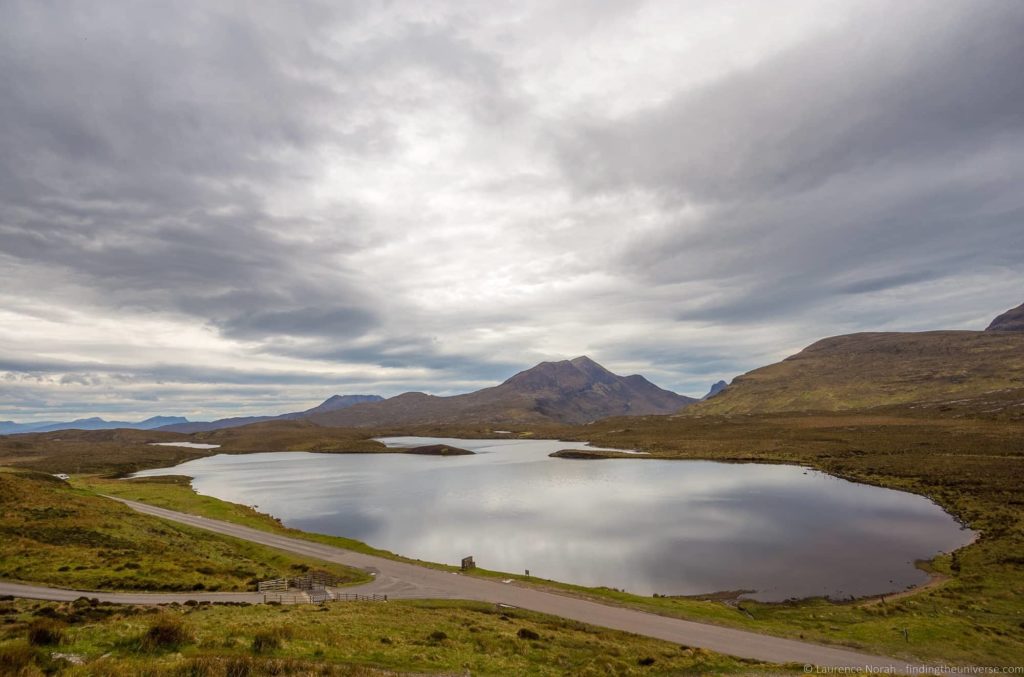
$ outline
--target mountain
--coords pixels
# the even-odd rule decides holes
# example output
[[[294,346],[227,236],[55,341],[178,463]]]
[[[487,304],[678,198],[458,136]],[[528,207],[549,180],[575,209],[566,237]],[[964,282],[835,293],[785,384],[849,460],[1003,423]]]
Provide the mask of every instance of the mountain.
[[[169,432],[189,433],[202,432],[237,427],[276,419],[274,416],[249,416],[247,417],[233,417],[204,422],[203,421],[187,422],[162,426],[158,430]]]
[[[995,318],[987,328],[986,331],[1015,331],[1020,332],[1024,331],[1024,304],[1009,310]]]
[[[2,421],[0,424],[0,435],[14,434],[30,432],[38,428],[48,426],[58,422],[50,421],[27,423],[18,423],[14,421]]]
[[[315,414],[328,413],[358,404],[382,401],[384,398],[378,395],[333,395],[318,406],[299,412],[293,412],[280,415],[237,417],[227,418],[206,422],[186,422],[163,426],[158,429],[163,431],[187,433],[202,432],[238,427],[255,423],[277,420],[292,420],[303,419]]]
[[[702,401],[708,399],[717,395],[725,390],[729,386],[724,380],[720,380],[712,385],[708,393],[701,398]]]
[[[778,363],[757,369],[736,378],[725,391],[688,409],[687,414],[738,414],[792,411],[829,411],[921,402],[951,401],[977,397],[1005,389],[1024,389],[1024,332],[988,331],[933,331],[914,333],[860,333],[823,339]]]
[[[276,418],[293,419],[298,419],[307,418],[312,415],[326,413],[343,409],[358,404],[377,402],[382,401],[384,398],[378,395],[333,395],[318,406],[301,412],[297,412],[283,415]]]
[[[188,422],[187,418],[179,416],[153,416],[131,427],[148,430],[151,429],[157,429],[163,426]]]
[[[659,388],[640,375],[617,376],[586,356],[571,360],[541,363],[508,379],[500,385],[466,394],[442,397],[416,392],[406,393],[380,402],[355,405],[338,411],[308,415],[308,420],[321,425],[358,427],[448,423],[484,423],[502,425],[546,423],[585,423],[609,416],[664,414],[674,413],[697,400]]]
[[[0,435],[36,432],[48,432],[71,429],[80,430],[103,430],[123,428],[145,430],[150,430],[173,424],[180,424],[187,423],[187,419],[183,417],[171,416],[156,416],[138,422],[110,421],[97,417],[84,418],[66,422],[50,421],[18,424],[12,421],[0,422]]]

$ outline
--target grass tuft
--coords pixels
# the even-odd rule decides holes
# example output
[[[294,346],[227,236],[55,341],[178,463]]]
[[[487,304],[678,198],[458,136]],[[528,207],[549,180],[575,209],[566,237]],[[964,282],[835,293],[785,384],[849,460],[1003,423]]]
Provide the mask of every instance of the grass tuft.
[[[169,613],[165,613],[155,618],[141,638],[140,645],[143,650],[149,652],[175,650],[190,642],[192,638],[182,618]]]
[[[32,622],[27,631],[27,640],[30,645],[35,646],[47,646],[60,644],[64,638],[62,625],[50,619],[42,618]]]
[[[288,634],[284,628],[276,628],[272,629],[258,631],[254,636],[251,645],[253,653],[260,654],[267,653],[278,650],[282,647],[282,641]]]
[[[37,674],[36,667],[39,656],[37,650],[25,644],[10,644],[0,647],[0,674],[17,676],[31,674]]]
[[[518,630],[517,635],[520,639],[527,640],[540,640],[540,635],[536,632],[527,628],[522,628]]]

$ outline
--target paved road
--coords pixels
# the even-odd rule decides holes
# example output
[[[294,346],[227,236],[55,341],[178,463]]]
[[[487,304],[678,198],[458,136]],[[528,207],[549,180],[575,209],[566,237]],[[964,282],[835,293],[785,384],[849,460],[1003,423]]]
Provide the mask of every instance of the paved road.
[[[96,598],[102,602],[132,604],[169,604],[174,602],[183,603],[189,600],[217,602],[240,602],[261,603],[265,600],[262,593],[239,592],[235,593],[226,592],[222,593],[203,592],[185,593],[105,593],[52,588],[40,586],[0,581],[0,596],[8,595],[23,598],[57,601],[72,601],[81,597]]]
[[[446,572],[346,550],[332,546],[280,535],[221,521],[177,512],[132,501],[121,501],[140,512],[199,528],[258,543],[282,550],[371,571],[376,575],[372,583],[344,589],[348,592],[388,594],[389,598],[441,598],[474,600],[513,606],[695,647],[701,647],[725,654],[778,663],[790,662],[836,667],[887,668],[903,671],[909,668],[907,662],[848,650],[667,617],[626,608],[608,605],[529,587]],[[82,595],[112,602],[143,603],[166,603],[190,599],[217,601],[259,601],[263,596],[250,593],[198,593],[172,594],[120,593],[88,593],[0,583],[0,594],[47,599],[74,599]]]

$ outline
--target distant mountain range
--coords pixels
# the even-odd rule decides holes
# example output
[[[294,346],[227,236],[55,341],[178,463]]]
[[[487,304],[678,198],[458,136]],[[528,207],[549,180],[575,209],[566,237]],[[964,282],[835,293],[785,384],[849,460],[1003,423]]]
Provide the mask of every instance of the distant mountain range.
[[[445,397],[412,392],[385,399],[377,395],[334,395],[312,409],[273,416],[235,417],[195,423],[182,417],[155,417],[138,423],[110,422],[97,418],[68,422],[48,422],[33,424],[0,423],[0,434],[44,432],[66,429],[95,430],[117,428],[154,429],[167,432],[192,433],[212,431],[271,421],[302,420],[323,426],[370,427],[423,424],[480,423],[499,425],[551,423],[586,423],[610,416],[671,414],[698,400],[660,388],[640,375],[618,376],[587,357],[583,356],[571,360],[544,362],[511,377],[500,385],[465,394]]]
[[[302,419],[312,414],[331,412],[354,404],[381,401],[383,397],[376,395],[334,395],[316,407],[304,411],[275,415],[226,418],[208,422],[190,422],[187,418],[179,416],[155,416],[139,422],[109,421],[96,417],[79,419],[72,421],[49,421],[29,423],[17,423],[13,421],[0,421],[0,435],[49,432],[64,430],[98,430],[121,429],[156,430],[187,433],[199,432],[236,427],[264,421]]]
[[[278,420],[294,420],[308,418],[313,415],[332,412],[359,404],[378,402],[385,399],[378,395],[334,395],[316,407],[300,412],[295,412],[274,416],[258,416],[226,418],[208,422],[190,422],[184,421],[162,426],[158,430],[185,433],[203,432],[227,428],[238,427],[254,423]]]
[[[50,421],[27,423],[17,423],[13,421],[6,421],[0,422],[0,435],[24,433],[49,432],[67,429],[90,430],[100,430],[124,428],[146,430],[158,429],[164,426],[187,423],[187,418],[176,416],[155,416],[138,422],[108,421],[98,417],[84,418],[66,422]]]
[[[414,391],[375,403],[361,404],[333,411],[312,413],[304,417],[314,423],[327,426],[360,427],[460,423],[470,424],[515,425],[543,423],[585,423],[610,416],[662,414],[674,413],[697,400],[658,387],[640,375],[620,376],[609,371],[588,357],[583,356],[570,360],[541,363],[508,379],[500,385],[461,395],[441,397]]]
[[[662,389],[640,375],[618,376],[584,355],[571,360],[544,362],[516,374],[497,386],[455,396],[437,396],[412,391],[387,399],[374,395],[334,395],[312,409],[273,416],[238,417],[193,423],[182,417],[158,416],[137,422],[109,421],[99,418],[29,423],[0,422],[0,435],[57,431],[66,429],[101,430],[124,428],[189,433],[212,431],[270,421],[302,421],[313,425],[344,427],[379,427],[452,424],[514,426],[551,423],[586,424],[606,417],[674,414],[686,407],[692,415],[827,411],[919,403],[936,406],[998,395],[1015,407],[1024,407],[1024,304],[997,316],[985,331],[873,332],[824,338],[781,362],[748,372],[727,384],[720,380],[699,400]]]
[[[1015,398],[1024,406],[1024,305],[1001,315],[984,331],[877,332],[846,335],[822,339],[783,361],[754,370],[734,379],[725,391],[689,409],[687,414],[743,414],[797,411],[828,411],[919,403],[946,407],[973,398],[990,398],[997,393],[1009,402]]]

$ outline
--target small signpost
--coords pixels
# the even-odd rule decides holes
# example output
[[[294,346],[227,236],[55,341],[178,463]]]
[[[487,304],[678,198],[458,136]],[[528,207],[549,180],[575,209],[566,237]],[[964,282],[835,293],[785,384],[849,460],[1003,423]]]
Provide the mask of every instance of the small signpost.
[[[476,565],[472,556],[468,556],[461,559],[461,570],[465,571],[476,568]]]

